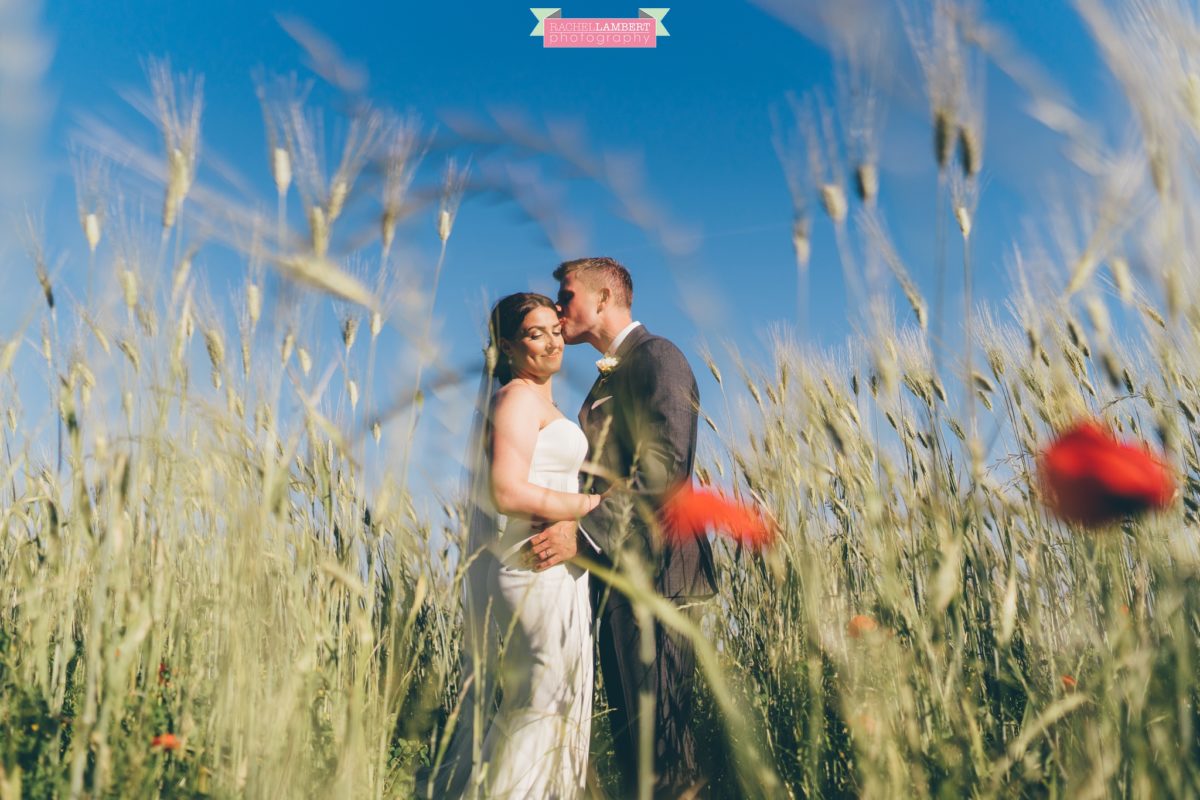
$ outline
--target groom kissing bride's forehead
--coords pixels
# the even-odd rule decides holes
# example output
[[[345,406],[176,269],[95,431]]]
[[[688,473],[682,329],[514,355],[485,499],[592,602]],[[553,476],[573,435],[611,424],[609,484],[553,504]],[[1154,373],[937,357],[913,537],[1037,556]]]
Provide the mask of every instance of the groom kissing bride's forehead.
[[[563,262],[553,274],[560,284],[558,301],[525,291],[503,297],[491,311],[489,348],[504,353],[482,376],[479,420],[472,441],[467,529],[472,555],[463,585],[464,639],[460,707],[466,709],[449,754],[429,775],[430,797],[581,797],[586,790],[591,724],[594,643],[607,696],[620,798],[638,795],[639,777],[648,778],[655,797],[695,796],[706,781],[696,759],[694,707],[695,657],[691,641],[665,628],[601,578],[616,574],[641,587],[649,578],[660,599],[696,620],[698,600],[716,593],[711,551],[707,538],[663,538],[656,523],[668,496],[691,479],[695,454],[699,397],[695,377],[680,349],[632,319],[633,285],[628,270],[610,257]],[[553,378],[562,365],[562,343],[590,343],[600,354],[599,373],[574,425],[553,403]],[[496,706],[493,675],[499,678],[501,700]]]
[[[600,257],[564,262],[554,273],[555,279],[559,281],[558,310],[563,327],[564,341],[568,344],[588,343],[604,354],[612,344],[612,332],[606,329],[620,322],[631,323],[631,308],[633,296],[632,279],[627,269],[611,258]]]
[[[560,285],[557,304],[565,343],[592,345],[601,355],[597,380],[579,412],[579,422],[589,442],[588,458],[602,468],[587,482],[586,491],[612,494],[580,520],[578,546],[582,554],[613,570],[625,570],[635,558],[643,572],[653,577],[656,592],[694,615],[693,601],[716,593],[711,549],[706,538],[667,542],[658,537],[654,520],[629,515],[629,494],[639,501],[632,505],[657,511],[670,491],[691,478],[696,449],[699,397],[695,376],[678,346],[651,333],[632,316],[633,284],[628,270],[612,258],[598,257],[564,262],[552,273]],[[694,655],[691,643],[658,625],[640,626],[630,600],[593,579],[593,604],[600,623],[597,641],[623,789],[636,790],[638,754],[643,730],[651,730],[655,796],[679,796],[703,780],[696,760],[693,713]],[[642,695],[652,699],[653,725],[645,728],[637,715]],[[644,661],[648,641],[653,641],[653,659]],[[545,531],[551,539],[562,528]]]

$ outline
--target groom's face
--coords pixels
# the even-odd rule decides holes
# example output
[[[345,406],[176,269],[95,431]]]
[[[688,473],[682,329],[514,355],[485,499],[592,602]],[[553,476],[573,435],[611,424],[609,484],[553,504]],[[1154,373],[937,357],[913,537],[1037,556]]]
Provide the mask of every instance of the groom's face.
[[[576,344],[588,341],[587,335],[598,325],[599,319],[598,310],[599,292],[580,279],[575,275],[571,274],[564,277],[560,285],[557,305],[564,341],[568,344]]]

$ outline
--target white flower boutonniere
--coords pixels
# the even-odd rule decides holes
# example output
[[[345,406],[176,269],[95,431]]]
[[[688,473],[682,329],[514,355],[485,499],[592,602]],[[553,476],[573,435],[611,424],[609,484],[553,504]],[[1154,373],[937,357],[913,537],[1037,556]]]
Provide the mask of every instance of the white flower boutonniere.
[[[601,375],[606,377],[620,364],[620,359],[614,356],[605,356],[595,362],[598,370]]]

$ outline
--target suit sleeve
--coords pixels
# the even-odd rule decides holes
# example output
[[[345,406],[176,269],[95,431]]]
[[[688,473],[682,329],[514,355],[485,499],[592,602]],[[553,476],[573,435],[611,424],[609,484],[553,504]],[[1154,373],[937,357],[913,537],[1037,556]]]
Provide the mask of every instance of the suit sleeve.
[[[623,424],[614,431],[625,451],[632,454],[628,486],[642,505],[657,508],[666,492],[681,482],[690,478],[697,429],[698,391],[694,375],[683,354],[666,339],[655,339],[635,350],[636,362],[630,363],[628,412]],[[614,546],[613,538],[619,534],[618,504],[608,499],[581,520],[580,526],[603,551]]]

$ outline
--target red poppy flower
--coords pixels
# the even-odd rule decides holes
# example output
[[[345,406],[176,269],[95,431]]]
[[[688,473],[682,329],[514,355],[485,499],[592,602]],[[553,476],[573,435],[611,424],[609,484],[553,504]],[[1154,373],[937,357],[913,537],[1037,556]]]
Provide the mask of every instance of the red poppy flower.
[[[1077,687],[1077,680],[1072,676],[1067,674],[1061,675],[1061,680],[1064,690],[1069,691],[1074,691]]]
[[[685,485],[674,493],[663,506],[661,519],[666,536],[675,541],[682,541],[704,535],[710,529],[718,530],[744,544],[754,547],[767,546],[773,539],[774,533],[761,511],[728,498],[715,490],[694,488],[690,485]]]
[[[175,751],[181,749],[181,742],[175,734],[171,733],[165,733],[155,736],[152,740],[151,747],[164,750]]]
[[[857,639],[874,632],[879,629],[879,625],[874,619],[867,615],[859,614],[851,618],[847,627],[847,632],[850,637]]]
[[[1121,443],[1096,421],[1084,421],[1067,430],[1043,451],[1039,460],[1040,479],[1048,507],[1062,519],[1088,526],[1099,526],[1139,512],[1167,507],[1172,499],[1176,488],[1170,472],[1161,459],[1144,446]]]

